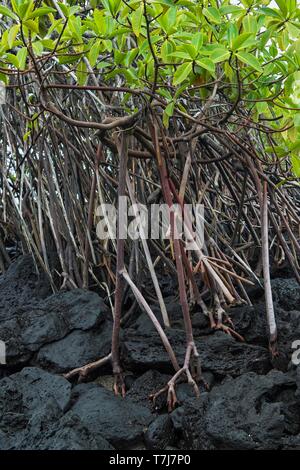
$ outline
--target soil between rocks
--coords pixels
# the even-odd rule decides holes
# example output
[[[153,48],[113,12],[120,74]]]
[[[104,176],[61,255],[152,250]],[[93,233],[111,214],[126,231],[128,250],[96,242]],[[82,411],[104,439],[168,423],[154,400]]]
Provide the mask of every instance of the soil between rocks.
[[[185,382],[177,386],[179,405],[172,413],[167,413],[165,395],[160,396],[154,406],[148,396],[164,386],[173,373],[169,359],[154,328],[145,313],[141,311],[123,328],[121,354],[126,373],[127,396],[123,399],[113,395],[110,368],[100,369],[89,378],[90,382],[78,385],[63,378],[62,373],[95,360],[109,353],[112,327],[111,313],[104,301],[94,292],[79,289],[53,294],[45,277],[37,274],[32,258],[28,255],[18,258],[0,279],[0,339],[6,343],[6,365],[0,365],[0,449],[154,449],[300,449],[300,368],[291,363],[293,340],[300,340],[300,287],[293,278],[276,278],[272,279],[276,314],[279,332],[279,358],[272,361],[268,350],[265,314],[262,292],[258,287],[249,294],[254,305],[233,307],[229,312],[236,329],[245,339],[244,344],[221,332],[211,331],[206,317],[199,311],[193,312],[195,338],[202,364],[204,377],[210,387],[208,392],[201,386],[201,398],[195,398],[193,390]],[[173,328],[166,332],[181,364],[185,351],[181,312],[178,302],[166,285],[166,300]],[[157,307],[153,306],[159,320],[162,321]]]

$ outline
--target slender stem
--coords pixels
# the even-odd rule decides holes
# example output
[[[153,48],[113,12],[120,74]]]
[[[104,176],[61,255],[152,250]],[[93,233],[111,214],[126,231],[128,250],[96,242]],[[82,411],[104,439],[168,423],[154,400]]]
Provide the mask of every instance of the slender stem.
[[[124,238],[121,238],[121,229],[120,222],[122,206],[121,205],[121,197],[124,197],[126,193],[126,177],[128,156],[127,147],[128,142],[126,134],[122,131],[121,136],[121,141],[119,153],[120,157],[118,191],[118,227],[117,250],[116,286],[115,295],[114,317],[112,337],[112,360],[113,372],[118,375],[121,371],[119,352],[119,344],[120,328],[121,314],[122,300],[124,285],[124,280],[122,274],[121,274],[125,267],[124,260],[124,252],[125,242]]]

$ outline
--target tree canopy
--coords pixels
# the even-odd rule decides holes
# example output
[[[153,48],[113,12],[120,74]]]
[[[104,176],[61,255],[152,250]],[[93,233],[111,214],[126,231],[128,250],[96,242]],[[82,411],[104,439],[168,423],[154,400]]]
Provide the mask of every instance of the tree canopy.
[[[289,158],[295,175],[300,176],[299,150],[300,146],[300,14],[297,0],[256,1],[252,0],[243,0],[239,2],[198,0],[153,0],[149,1],[97,0],[75,2],[71,0],[63,2],[14,0],[0,7],[2,34],[0,52],[0,79],[8,86],[11,77],[17,73],[22,77],[34,69],[49,73],[43,84],[49,85],[57,73],[65,75],[66,83],[75,83],[81,86],[93,83],[93,73],[104,83],[127,88],[118,105],[127,113],[137,111],[131,90],[142,95],[144,100],[151,100],[155,94],[159,99],[164,111],[163,122],[168,128],[170,118],[176,110],[187,114],[185,103],[187,97],[208,98],[215,84],[232,104],[232,110],[216,109],[215,123],[230,119],[241,100],[249,113],[246,117],[274,136],[274,142],[266,147],[266,152],[274,153],[281,159]],[[39,117],[31,113],[32,124],[36,125]],[[25,140],[30,134],[30,129],[24,135]]]

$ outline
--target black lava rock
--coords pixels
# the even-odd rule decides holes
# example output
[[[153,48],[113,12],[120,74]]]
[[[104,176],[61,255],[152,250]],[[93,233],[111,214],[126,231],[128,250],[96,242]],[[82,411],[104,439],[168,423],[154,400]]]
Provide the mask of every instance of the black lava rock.
[[[56,376],[36,368],[25,368],[20,372],[5,378],[0,381],[0,449],[23,449],[27,447],[27,439],[29,430],[35,434],[41,434],[41,422],[47,423],[47,426],[56,421],[61,417],[66,410],[70,402],[71,396],[71,386],[69,382],[62,377]]]
[[[300,431],[300,402],[296,395],[296,383],[292,377],[279,371],[272,371],[265,376],[252,373],[245,374],[235,379],[228,379],[221,385],[213,389],[209,396],[209,402],[205,416],[206,430],[209,437],[214,446],[221,449],[280,449],[289,436],[297,436]]]
[[[274,300],[284,309],[288,311],[291,310],[300,310],[300,286],[295,278],[290,278],[286,279],[284,278],[276,278],[271,281],[272,292]]]
[[[75,330],[60,340],[51,343],[41,347],[34,361],[35,364],[43,368],[56,373],[63,373],[78,367],[89,363],[108,354],[111,348],[112,323],[108,321],[100,328],[90,331]]]
[[[37,273],[33,259],[31,255],[19,256],[15,262],[11,264],[5,274],[0,277],[0,322],[4,321],[13,316],[15,312],[18,308],[28,304],[29,306],[34,301],[44,299],[52,293],[51,287],[49,282],[43,271]]]
[[[113,393],[102,387],[95,384],[82,384],[75,387],[73,393],[73,397],[74,403],[71,410],[65,415],[65,419],[69,417],[77,416],[82,424],[94,435],[100,435],[106,439],[109,443],[118,449],[125,449],[135,444],[142,442],[145,431],[153,419],[151,412],[145,407],[134,402],[129,398],[116,397]]]
[[[154,450],[162,450],[174,444],[176,439],[174,427],[172,421],[168,415],[164,414],[157,417],[150,425],[148,429],[145,434],[145,442],[147,449]]]
[[[238,342],[230,336],[222,332],[215,332],[214,334],[198,337],[196,342],[202,365],[203,371],[208,371],[219,377],[223,377],[227,375],[237,376],[245,372],[254,371],[262,374],[268,372],[272,367],[267,349],[258,345],[253,345]],[[142,335],[128,335],[124,342],[123,349],[123,356],[127,366],[130,370],[143,371],[149,369],[155,369],[164,372],[172,373],[172,367],[170,364],[170,360],[164,348],[158,335],[152,335],[147,332]],[[173,329],[168,332],[169,339],[173,347],[179,363],[183,364],[185,353],[185,340],[184,333],[180,330]]]
[[[57,354],[61,354],[62,349],[68,340],[65,339],[69,333],[76,331],[81,332],[86,332],[93,329],[101,333],[103,329],[107,331],[103,335],[106,340],[107,332],[111,326],[111,322],[107,320],[108,314],[107,308],[100,297],[95,293],[79,289],[71,291],[54,294],[42,301],[36,301],[30,304],[18,308],[14,311],[8,310],[5,315],[2,310],[2,321],[0,327],[0,339],[6,343],[7,367],[25,364],[32,360],[35,365],[34,353],[38,352],[44,345],[48,345],[54,355],[56,346],[58,350]],[[94,356],[85,351],[86,347],[82,346],[75,355],[74,360],[75,367],[84,365],[87,356],[93,360],[98,358],[98,352],[102,351],[98,344]],[[58,372],[62,372],[61,361],[56,368],[56,362],[54,358],[51,369]],[[87,344],[91,339],[88,334],[84,341]],[[61,339],[64,345],[58,344]],[[42,365],[45,361],[41,360]],[[104,350],[108,352],[105,346]]]

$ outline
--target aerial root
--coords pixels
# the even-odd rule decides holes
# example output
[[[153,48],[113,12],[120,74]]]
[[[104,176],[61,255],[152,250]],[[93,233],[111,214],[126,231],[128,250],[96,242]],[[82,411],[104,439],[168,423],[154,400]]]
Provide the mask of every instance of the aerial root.
[[[108,354],[108,355],[94,362],[92,362],[83,366],[72,370],[67,373],[63,374],[63,377],[69,380],[70,379],[74,377],[78,376],[78,383],[82,382],[91,372],[104,365],[111,361],[111,353]]]
[[[245,342],[245,339],[238,333],[232,328],[222,323],[218,323],[215,327],[216,330],[220,330],[233,337],[241,342]]]
[[[114,382],[113,390],[115,395],[117,396],[121,395],[124,398],[126,394],[126,389],[125,385],[124,376],[120,366],[119,365],[114,367],[113,366]]]
[[[209,388],[207,383],[203,380],[202,374],[200,360],[198,352],[194,342],[190,342],[187,346],[185,359],[183,367],[179,369],[169,381],[162,389],[155,393],[149,396],[155,406],[156,401],[159,396],[167,392],[167,400],[168,412],[170,412],[179,404],[177,397],[175,387],[180,378],[184,375],[186,379],[188,384],[191,385],[195,393],[196,397],[200,397],[200,392],[198,382],[202,381],[204,385],[207,389]]]
[[[77,376],[77,382],[80,383],[84,381],[91,372],[110,362],[112,358],[112,354],[110,352],[108,355],[94,362],[87,364],[86,365],[72,370],[62,375],[68,380],[73,378]],[[113,390],[116,395],[120,395],[123,397],[125,397],[126,392],[124,379],[123,374],[119,367],[114,369],[114,383]]]
[[[235,331],[233,323],[231,319],[226,312],[222,306],[218,294],[217,296],[216,292],[214,296],[215,306],[213,314],[210,310],[209,315],[210,325],[212,329],[216,330],[220,330],[238,340],[238,341],[245,342],[244,338],[238,333]]]
[[[273,358],[275,358],[279,356],[279,354],[277,338],[273,340],[270,340],[269,343],[269,350],[272,357]]]

